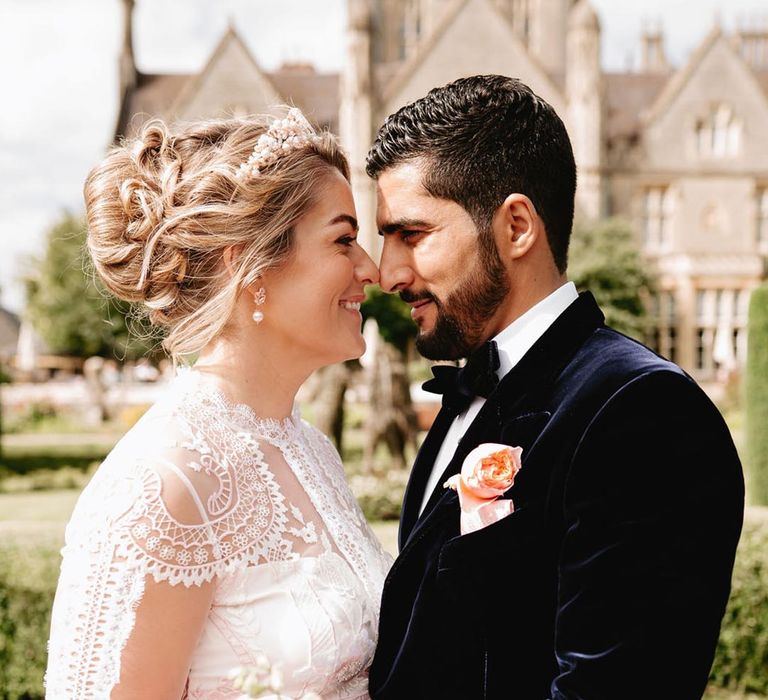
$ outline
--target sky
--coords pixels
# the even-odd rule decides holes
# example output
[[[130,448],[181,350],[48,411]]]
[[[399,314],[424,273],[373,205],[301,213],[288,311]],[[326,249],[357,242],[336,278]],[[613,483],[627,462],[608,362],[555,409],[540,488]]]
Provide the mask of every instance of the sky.
[[[82,184],[89,169],[97,162],[112,138],[118,105],[117,60],[122,34],[121,3],[117,0],[0,0],[0,81],[5,95],[0,112],[0,304],[19,313],[24,305],[23,289],[19,281],[32,256],[40,255],[46,230],[66,211],[82,212]],[[339,71],[344,53],[345,0],[137,0],[134,30],[136,59],[139,69],[148,72],[193,72],[201,68],[231,21],[263,67],[269,71],[288,61],[310,61],[321,71]],[[768,20],[768,0],[591,0],[602,21],[602,62],[607,71],[623,71],[637,59],[640,32],[644,22],[660,23],[664,31],[668,56],[674,66],[681,66],[717,20],[728,30],[746,19]]]

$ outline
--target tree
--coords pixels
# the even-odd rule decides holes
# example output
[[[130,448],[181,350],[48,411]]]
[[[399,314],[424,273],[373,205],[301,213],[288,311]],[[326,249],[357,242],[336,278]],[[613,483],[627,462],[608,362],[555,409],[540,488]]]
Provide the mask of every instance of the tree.
[[[361,308],[364,320],[371,318],[376,319],[381,337],[401,353],[407,354],[409,345],[416,335],[417,327],[410,314],[410,309],[397,295],[386,293],[374,287],[368,290],[367,297]]]
[[[763,285],[752,292],[750,300],[748,323],[748,347],[745,377],[746,432],[746,462],[748,481],[748,490],[750,501],[757,505],[768,505],[768,285]]]
[[[409,308],[397,295],[387,294],[378,289],[370,290],[361,310],[365,319],[373,319],[376,323],[382,340],[375,349],[373,365],[369,374],[369,388],[370,396],[366,430],[365,459],[370,470],[373,466],[373,458],[378,445],[383,442],[390,452],[395,468],[405,468],[405,449],[407,445],[415,446],[417,421],[410,395],[410,384],[407,365],[408,349],[416,333],[416,325],[411,318]]]
[[[79,357],[97,355],[122,359],[134,359],[145,354],[157,342],[150,340],[153,334],[149,325],[138,317],[130,306],[106,294],[89,271],[90,267],[85,248],[86,228],[83,219],[68,213],[48,231],[44,256],[32,260],[30,270],[24,280],[27,294],[26,312],[35,329],[53,353]]]
[[[655,278],[647,263],[643,261],[630,225],[619,219],[609,219],[589,224],[578,222],[574,228],[570,246],[569,275],[580,291],[590,290],[605,314],[607,324],[633,337],[643,339],[647,333],[651,320],[648,316],[644,298],[649,298],[655,287]]]
[[[314,410],[314,425],[326,435],[333,440],[339,453],[343,455],[343,432],[345,412],[344,407],[345,394],[352,376],[354,361],[338,363],[324,367],[315,372],[312,384],[313,388],[310,395]]]

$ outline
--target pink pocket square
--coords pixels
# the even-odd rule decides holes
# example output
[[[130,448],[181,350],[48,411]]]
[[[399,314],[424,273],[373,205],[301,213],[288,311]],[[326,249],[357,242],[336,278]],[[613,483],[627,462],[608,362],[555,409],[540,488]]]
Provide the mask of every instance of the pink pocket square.
[[[469,511],[462,510],[460,521],[461,533],[462,535],[474,532],[497,522],[510,515],[514,512],[514,506],[511,499],[497,499],[479,506],[477,509]]]
[[[462,535],[477,531],[506,517],[514,511],[512,499],[500,499],[502,495],[512,487],[516,475],[521,467],[522,448],[494,443],[483,443],[471,451],[464,460],[460,474],[453,475],[444,485],[457,491],[461,508],[460,527]]]

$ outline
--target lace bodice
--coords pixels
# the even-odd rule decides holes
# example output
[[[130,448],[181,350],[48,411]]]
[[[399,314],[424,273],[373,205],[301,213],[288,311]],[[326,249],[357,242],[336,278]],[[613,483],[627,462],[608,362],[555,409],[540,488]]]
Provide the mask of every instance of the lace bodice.
[[[231,403],[199,373],[182,371],[159,403],[155,404],[115,447],[81,495],[66,532],[61,573],[53,609],[46,688],[48,698],[107,698],[120,677],[121,655],[132,632],[148,580],[186,588],[214,582],[213,601],[192,658],[187,687],[188,698],[224,699],[241,697],[228,678],[233,667],[253,665],[260,654],[281,667],[286,683],[283,697],[296,698],[312,690],[325,698],[368,698],[366,670],[374,652],[381,589],[391,558],[381,549],[347,485],[339,456],[324,435],[294,415],[283,421],[258,418],[248,407]]]

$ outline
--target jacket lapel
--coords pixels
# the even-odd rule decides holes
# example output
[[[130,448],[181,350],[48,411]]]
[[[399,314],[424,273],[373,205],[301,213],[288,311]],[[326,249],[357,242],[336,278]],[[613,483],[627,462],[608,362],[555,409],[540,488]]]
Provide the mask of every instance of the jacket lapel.
[[[442,407],[418,452],[405,490],[398,534],[398,546],[401,551],[408,538],[418,517],[427,482],[436,458],[447,432],[455,418],[455,414]]]

